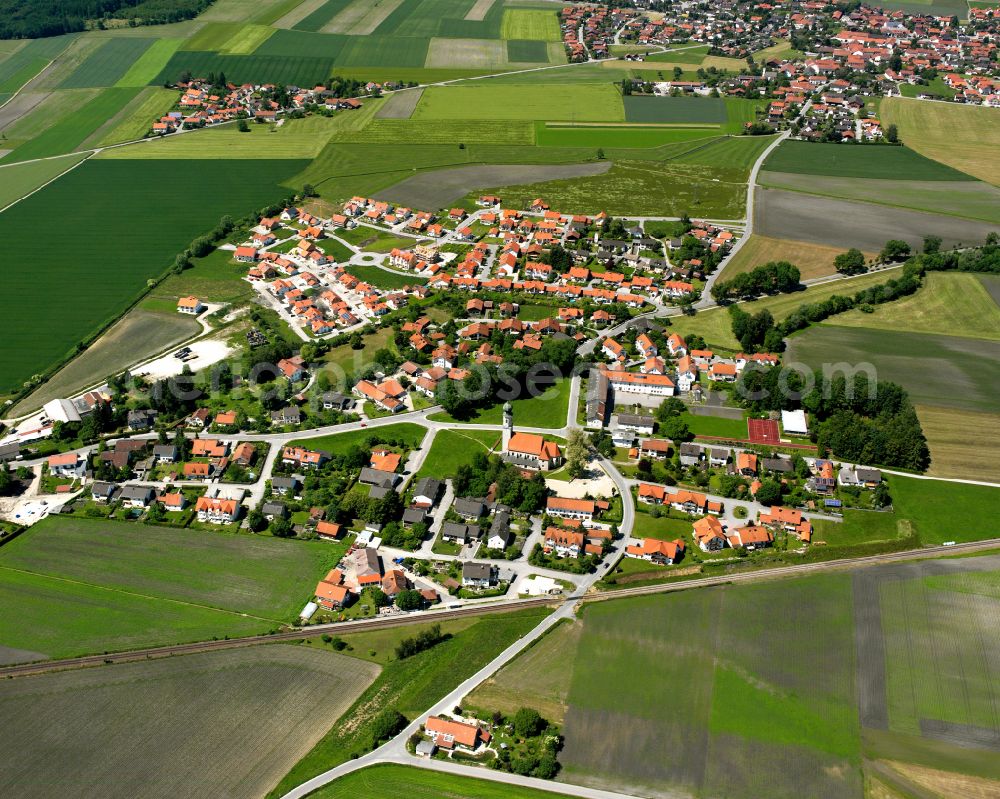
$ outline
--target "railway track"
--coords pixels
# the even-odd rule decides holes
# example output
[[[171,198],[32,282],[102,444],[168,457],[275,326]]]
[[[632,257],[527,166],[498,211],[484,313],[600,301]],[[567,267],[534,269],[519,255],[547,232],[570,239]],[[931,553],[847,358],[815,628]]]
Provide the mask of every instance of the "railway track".
[[[433,611],[417,614],[403,614],[355,621],[323,624],[262,635],[220,639],[144,649],[14,665],[0,668],[0,677],[26,676],[63,670],[155,659],[166,657],[215,651],[285,641],[296,641],[329,633],[343,634],[396,627],[420,623],[432,623],[462,617],[501,613],[554,604],[563,602],[561,598],[542,597],[511,602],[468,606],[462,608]]]
[[[0,668],[0,677],[27,676],[70,669],[139,661],[316,637],[325,633],[343,634],[480,615],[502,613],[536,607],[560,605],[568,601],[594,602],[772,579],[783,579],[819,572],[875,566],[948,554],[966,554],[1000,547],[1000,537],[977,542],[940,546],[860,557],[786,566],[609,591],[570,595],[566,597],[543,597],[500,603],[475,605],[459,608],[318,625],[270,634],[181,644],[147,649],[14,665]]]

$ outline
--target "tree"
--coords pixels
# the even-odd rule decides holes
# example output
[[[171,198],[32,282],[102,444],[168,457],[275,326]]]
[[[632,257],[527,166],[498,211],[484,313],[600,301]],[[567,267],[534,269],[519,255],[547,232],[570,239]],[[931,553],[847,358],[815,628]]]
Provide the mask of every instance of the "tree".
[[[389,598],[380,587],[375,587],[368,589],[369,597],[376,607],[384,607],[390,603]]]
[[[245,133],[251,131],[245,118],[239,118],[237,122],[237,126],[238,132]]]
[[[249,529],[253,532],[260,532],[266,527],[267,523],[265,518],[259,509],[254,508],[247,514],[247,522]]]
[[[759,486],[755,496],[756,501],[765,506],[772,505],[780,505],[782,496],[781,485],[778,481],[771,479],[765,479]]]
[[[588,436],[579,428],[572,428],[568,435],[566,449],[566,465],[567,471],[572,478],[576,479],[584,474],[589,457]]]
[[[932,254],[940,251],[942,243],[942,239],[940,236],[932,235],[928,235],[923,238],[923,252],[926,254]]]
[[[604,148],[598,148],[596,152],[596,158],[599,160],[604,160],[605,158],[605,153],[603,149]]]
[[[530,708],[522,707],[513,715],[512,722],[515,732],[519,737],[528,738],[536,736],[542,732],[546,726],[545,720],[540,715],[537,710]]]
[[[273,536],[280,538],[293,537],[294,531],[291,523],[287,518],[281,517],[277,517],[271,522],[270,529]]]
[[[891,498],[887,484],[884,482],[880,482],[873,491],[873,504],[877,507],[885,507],[891,504]]]
[[[891,144],[895,144],[899,142],[898,127],[894,123],[887,126],[885,133],[885,140]]]
[[[11,493],[13,484],[13,480],[10,472],[5,464],[0,463],[0,496],[5,496]]]
[[[392,738],[407,726],[407,719],[397,709],[384,709],[371,720],[370,727],[372,739],[371,748],[375,748],[382,742]]]
[[[879,256],[881,261],[893,261],[905,258],[910,255],[911,249],[909,245],[905,241],[892,239],[886,242]]]
[[[865,261],[864,254],[856,248],[852,248],[847,251],[836,256],[834,260],[835,270],[842,274],[849,275],[857,274],[865,270]]]
[[[396,597],[395,604],[400,610],[409,611],[419,610],[423,607],[424,601],[422,596],[419,591],[413,589],[409,589],[400,592]]]

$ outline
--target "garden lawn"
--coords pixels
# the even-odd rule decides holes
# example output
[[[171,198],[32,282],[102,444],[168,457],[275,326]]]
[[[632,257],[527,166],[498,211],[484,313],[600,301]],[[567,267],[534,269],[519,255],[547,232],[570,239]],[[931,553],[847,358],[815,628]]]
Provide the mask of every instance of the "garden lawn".
[[[31,376],[50,369],[116,317],[146,289],[146,280],[161,275],[193,238],[208,231],[225,213],[236,217],[282,199],[288,192],[277,183],[302,168],[302,161],[89,161],[0,215],[0,231],[8,257],[36,267],[9,272],[0,310],[8,325],[6,344],[0,353],[0,391],[15,389]],[[45,259],[37,259],[37,219],[58,220]],[[43,304],[22,302],[24,296],[46,296]]]
[[[369,767],[340,778],[312,795],[313,799],[354,799],[361,796],[371,799],[397,799],[403,795],[411,799],[496,799],[559,799],[565,795],[497,782],[437,772],[401,765],[384,764]]]
[[[331,549],[320,542],[296,542],[213,531],[204,532],[90,518],[58,516],[43,520],[0,550],[0,585],[5,595],[0,637],[7,646],[43,652],[51,657],[173,643],[224,634],[235,635],[266,631],[295,617],[314,581],[335,564],[329,562]]]
[[[564,427],[567,421],[567,412],[570,390],[570,381],[561,378],[551,387],[542,392],[539,396],[520,398],[512,400],[515,427],[532,427],[558,429]],[[443,411],[427,417],[433,421],[499,425],[502,421],[502,412],[503,402],[498,402],[490,407],[476,411],[469,419],[456,420]]]
[[[389,661],[376,680],[310,753],[296,765],[269,796],[280,796],[307,779],[372,748],[370,721],[382,710],[394,708],[410,719],[435,704],[455,685],[472,675],[504,650],[509,645],[539,624],[550,612],[543,608],[512,613],[490,614],[430,649],[405,659]],[[363,633],[344,637],[357,651],[368,651],[371,647]]]
[[[612,84],[598,85],[540,84],[525,86],[510,86],[481,82],[470,86],[431,87],[425,90],[413,114],[413,119],[464,119],[622,122],[625,118],[621,98]]]
[[[449,478],[454,476],[460,466],[471,463],[475,455],[481,452],[487,453],[496,448],[500,441],[500,434],[495,431],[455,430],[439,430],[435,435],[431,448],[415,478],[426,477]]]
[[[325,451],[335,454],[345,454],[352,446],[366,446],[366,442],[374,436],[385,442],[399,442],[409,450],[419,447],[427,431],[422,425],[405,422],[395,424],[368,428],[360,428],[342,433],[312,438],[303,438],[290,443],[294,446],[301,446],[312,449]]]
[[[639,538],[652,538],[662,540],[672,540],[680,538],[688,542],[692,529],[692,521],[687,519],[663,517],[654,518],[651,514],[641,511],[636,513],[632,536]]]
[[[704,415],[697,415],[686,412],[681,416],[695,436],[721,437],[742,440],[747,439],[748,434],[745,411],[742,418],[733,419],[721,417]]]

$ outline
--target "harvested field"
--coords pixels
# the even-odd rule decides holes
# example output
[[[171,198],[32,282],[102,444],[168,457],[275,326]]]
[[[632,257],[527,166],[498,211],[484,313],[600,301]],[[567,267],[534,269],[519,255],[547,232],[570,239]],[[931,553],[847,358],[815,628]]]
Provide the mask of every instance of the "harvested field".
[[[992,412],[996,410],[996,386],[1000,384],[1000,342],[898,331],[840,327],[822,324],[789,338],[787,360],[800,362],[819,369],[824,363],[873,364],[880,380],[891,380],[906,388],[913,403],[969,411]]]
[[[854,200],[939,214],[1000,223],[1000,189],[982,181],[968,180],[953,181],[883,180],[855,177],[834,177],[764,171],[758,175],[758,184],[767,187],[848,200]]]
[[[610,161],[584,164],[541,166],[497,165],[484,165],[460,167],[452,169],[428,171],[406,179],[383,191],[378,195],[398,203],[420,208],[438,208],[446,206],[471,193],[490,186],[502,184],[512,186],[543,180],[553,180],[604,174],[610,167]]]
[[[476,0],[474,4],[463,18],[470,21],[480,21],[484,20],[487,14],[497,0]]]
[[[971,776],[956,774],[952,772],[929,768],[913,764],[890,761],[888,765],[905,779],[940,796],[960,796],[966,799],[994,799],[1000,795],[1000,781]]]
[[[902,142],[923,155],[995,185],[1000,184],[1000,110],[978,106],[967,106],[954,103],[928,102],[899,98],[886,98],[880,106],[880,117],[883,125],[897,124]]]
[[[507,65],[507,49],[505,41],[498,39],[475,39],[441,38],[434,37],[430,40],[425,65],[429,68],[464,68],[493,69]]]
[[[0,131],[5,131],[12,125],[28,114],[50,96],[50,92],[21,92],[0,107]]]
[[[377,0],[370,2],[354,0],[341,11],[331,20],[320,29],[323,33],[341,33],[362,36],[370,35],[402,4],[404,0]],[[337,6],[343,6],[342,2],[338,2]]]
[[[866,203],[813,196],[795,192],[764,188],[757,192],[756,227],[762,234],[774,237],[784,236],[804,241],[847,249],[851,246],[870,251],[880,250],[888,239],[901,239],[918,248],[926,235],[939,235],[946,246],[981,244],[996,227],[987,223]]]
[[[412,114],[422,95],[424,89],[412,89],[406,91],[394,92],[378,110],[374,116],[378,119],[409,119]]]
[[[994,413],[963,411],[926,405],[917,405],[916,410],[931,453],[931,466],[927,473],[934,476],[988,481],[1000,483],[1000,414]],[[974,451],[982,456],[974,461],[969,458],[969,453]]]
[[[867,328],[983,339],[995,341],[1000,339],[1000,308],[981,283],[978,276],[970,273],[951,273],[929,272],[924,279],[924,284],[916,293],[892,302],[876,306],[871,313],[854,310],[831,317],[826,323],[838,326]]]
[[[0,791],[12,797],[49,797],[56,793],[81,797],[249,797],[262,796],[317,742],[330,722],[340,716],[378,675],[379,667],[343,655],[290,645],[268,645],[62,673],[12,681],[0,685],[0,707],[6,720],[19,731],[5,744],[6,767],[0,777]]]
[[[799,268],[803,280],[834,275],[833,259],[843,252],[843,248],[765,236],[755,233],[724,268],[723,279],[729,279],[736,274],[748,272],[758,265],[774,261],[789,261]],[[875,252],[866,252],[866,259],[874,256]]]
[[[103,334],[95,343],[60,370],[50,379],[9,412],[14,416],[36,410],[51,399],[72,396],[110,375],[119,373],[128,367],[148,358],[173,345],[196,335],[201,329],[200,324],[189,317],[175,313],[156,313],[137,308],[130,311]]]

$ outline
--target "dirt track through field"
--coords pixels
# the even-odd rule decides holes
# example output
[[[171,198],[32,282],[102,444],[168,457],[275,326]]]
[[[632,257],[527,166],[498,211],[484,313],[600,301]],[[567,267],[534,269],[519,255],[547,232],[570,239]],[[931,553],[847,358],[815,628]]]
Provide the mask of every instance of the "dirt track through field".
[[[469,10],[464,19],[470,21],[483,21],[485,17],[496,1],[497,0],[476,0],[476,2]]]
[[[4,130],[26,115],[45,100],[52,93],[48,92],[26,92],[22,91],[3,106],[0,110],[0,131]]]
[[[473,165],[449,169],[428,171],[406,179],[380,192],[378,196],[402,204],[419,208],[440,208],[450,204],[473,191],[493,186],[527,184],[543,181],[598,175],[610,170],[611,161],[566,165]]]
[[[936,235],[941,237],[945,246],[982,244],[989,233],[1000,230],[1000,226],[987,223],[860,202],[832,199],[795,192],[757,187],[754,231],[766,236],[789,238],[843,248],[856,247],[862,250],[879,251],[888,239],[903,239],[916,248],[921,246],[925,235]]]

